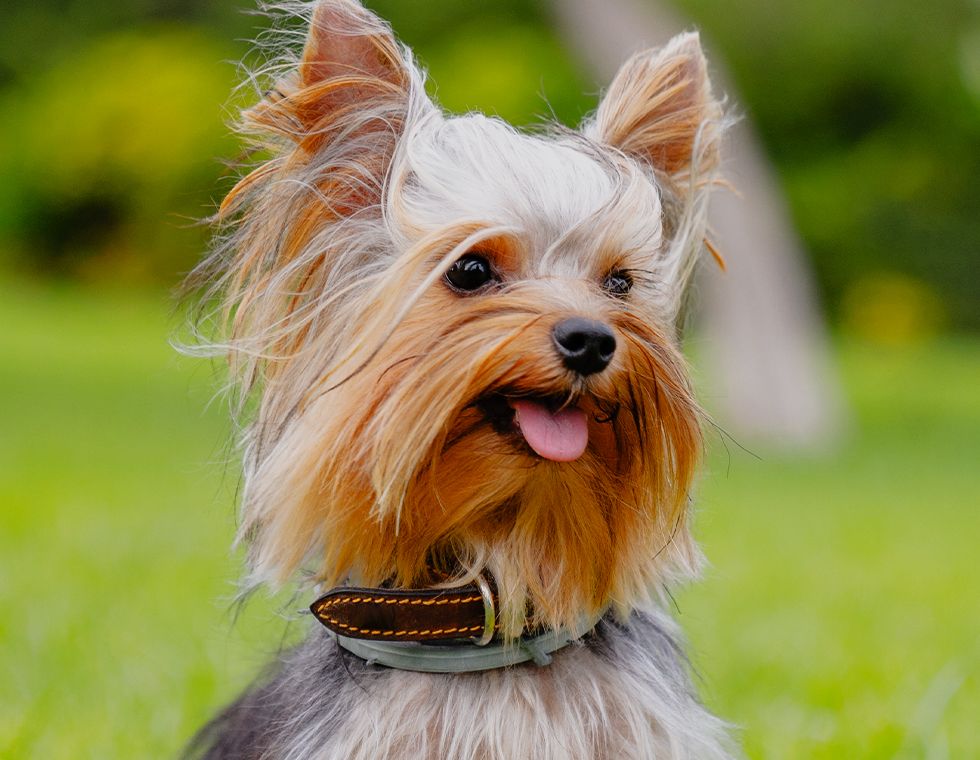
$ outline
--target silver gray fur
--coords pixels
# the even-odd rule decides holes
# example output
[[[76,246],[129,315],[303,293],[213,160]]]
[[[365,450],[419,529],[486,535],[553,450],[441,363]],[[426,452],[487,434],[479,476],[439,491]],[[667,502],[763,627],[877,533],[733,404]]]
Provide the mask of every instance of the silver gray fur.
[[[317,627],[302,645],[282,655],[277,665],[199,733],[185,754],[187,760],[270,760],[381,758],[409,758],[423,760],[535,760],[661,759],[719,760],[733,756],[725,724],[708,713],[698,701],[691,686],[687,661],[677,641],[676,627],[664,614],[656,612],[634,614],[627,625],[603,619],[587,637],[557,653],[551,667],[524,665],[498,671],[456,675],[421,674],[370,666],[338,647],[331,634]]]

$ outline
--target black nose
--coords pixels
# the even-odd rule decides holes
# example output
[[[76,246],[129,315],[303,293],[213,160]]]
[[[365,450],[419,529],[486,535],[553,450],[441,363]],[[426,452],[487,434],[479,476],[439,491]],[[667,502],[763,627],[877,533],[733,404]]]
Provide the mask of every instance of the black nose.
[[[552,333],[555,345],[566,367],[582,375],[588,375],[600,372],[608,366],[616,350],[616,341],[611,328],[600,322],[577,317],[564,320],[553,327]]]

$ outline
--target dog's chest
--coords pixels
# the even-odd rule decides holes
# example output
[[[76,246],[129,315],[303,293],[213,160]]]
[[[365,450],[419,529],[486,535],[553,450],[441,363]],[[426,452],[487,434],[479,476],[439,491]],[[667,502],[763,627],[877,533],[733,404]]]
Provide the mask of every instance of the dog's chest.
[[[675,662],[668,673],[655,664],[656,656],[641,657],[630,670],[623,667],[616,657],[578,645],[558,653],[550,667],[523,666],[484,673],[449,676],[390,671],[368,684],[345,692],[341,698],[352,700],[344,721],[331,727],[329,738],[312,729],[305,732],[288,756],[332,760],[363,760],[379,758],[423,760],[540,760],[658,758],[727,758],[719,743],[720,724],[691,697],[684,676],[678,677]]]

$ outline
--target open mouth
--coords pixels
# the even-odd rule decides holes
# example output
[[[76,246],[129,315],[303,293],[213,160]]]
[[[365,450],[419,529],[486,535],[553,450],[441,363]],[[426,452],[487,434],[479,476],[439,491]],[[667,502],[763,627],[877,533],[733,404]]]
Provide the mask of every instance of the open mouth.
[[[528,446],[540,457],[557,462],[569,462],[577,459],[586,451],[589,435],[587,414],[576,404],[568,404],[564,398],[550,397],[511,397],[496,395],[482,401],[480,405],[500,433],[515,431],[521,435]]]

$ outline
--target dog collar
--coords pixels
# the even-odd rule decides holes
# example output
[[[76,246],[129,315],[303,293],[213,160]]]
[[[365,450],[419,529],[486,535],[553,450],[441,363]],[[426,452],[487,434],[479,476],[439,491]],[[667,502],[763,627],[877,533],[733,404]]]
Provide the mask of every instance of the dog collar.
[[[310,608],[315,617],[335,635],[340,646],[368,662],[398,669],[424,672],[455,673],[488,670],[531,661],[542,667],[550,663],[550,655],[591,630],[602,615],[583,619],[575,626],[534,634],[528,633],[515,640],[490,643],[499,626],[496,619],[497,598],[490,586],[481,575],[474,584],[453,588],[429,589],[398,589],[339,587],[332,589],[315,601]]]
[[[338,645],[369,663],[396,669],[432,673],[461,673],[491,670],[532,661],[541,668],[550,664],[552,654],[584,636],[596,625],[601,616],[583,620],[573,628],[563,628],[531,637],[522,637],[513,641],[504,641],[483,646],[465,642],[453,644],[427,644],[415,641],[384,641],[350,638],[335,633]]]
[[[397,589],[346,587],[336,587],[315,601],[310,608],[315,617],[332,632],[350,639],[390,642],[434,642],[468,639],[482,646],[490,642],[498,627],[496,618],[497,598],[484,578],[479,576],[476,583],[454,588],[418,589]]]

